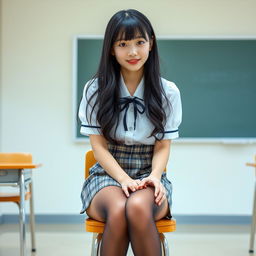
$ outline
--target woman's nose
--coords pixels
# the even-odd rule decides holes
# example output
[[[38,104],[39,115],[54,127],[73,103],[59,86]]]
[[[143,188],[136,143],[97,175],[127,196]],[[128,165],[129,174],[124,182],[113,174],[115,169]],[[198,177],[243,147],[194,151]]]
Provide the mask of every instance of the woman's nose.
[[[129,55],[132,56],[137,55],[137,50],[135,46],[131,46],[129,50]]]

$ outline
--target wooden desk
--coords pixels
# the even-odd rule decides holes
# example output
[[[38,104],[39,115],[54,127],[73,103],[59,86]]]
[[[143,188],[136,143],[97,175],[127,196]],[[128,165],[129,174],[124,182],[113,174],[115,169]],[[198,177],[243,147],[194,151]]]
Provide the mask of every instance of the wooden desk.
[[[256,163],[246,163],[247,166],[255,167],[256,169]]]
[[[256,179],[255,179],[254,196],[253,205],[252,218],[251,231],[250,238],[250,242],[249,253],[254,253],[254,244],[255,236],[256,220]],[[255,157],[255,162],[253,163],[246,163],[246,166],[254,167],[255,169],[255,177],[256,175],[256,155]]]
[[[41,164],[35,165],[37,164],[21,163],[0,163],[0,186],[10,186],[19,187],[19,192],[20,200],[19,205],[20,213],[19,211],[20,225],[20,256],[26,256],[26,246],[25,213],[25,197],[26,187],[29,183],[30,187],[31,199],[30,204],[30,208],[33,212],[32,179],[32,170],[42,165]],[[34,224],[34,218],[32,222]],[[34,211],[33,214],[34,217]]]

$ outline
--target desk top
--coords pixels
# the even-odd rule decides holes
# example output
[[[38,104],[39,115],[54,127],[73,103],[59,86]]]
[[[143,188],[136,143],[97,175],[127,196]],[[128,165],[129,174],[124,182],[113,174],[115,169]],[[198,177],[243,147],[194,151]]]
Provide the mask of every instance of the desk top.
[[[247,166],[256,167],[256,163],[246,163]]]
[[[0,169],[32,169],[37,168],[43,165],[41,164],[36,164],[20,163],[0,163]]]

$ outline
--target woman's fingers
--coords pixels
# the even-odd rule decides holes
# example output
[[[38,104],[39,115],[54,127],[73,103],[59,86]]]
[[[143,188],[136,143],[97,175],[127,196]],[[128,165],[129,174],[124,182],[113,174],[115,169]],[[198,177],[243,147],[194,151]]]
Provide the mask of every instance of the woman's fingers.
[[[139,188],[142,188],[140,189],[147,187],[147,185],[146,185],[148,181],[148,180],[149,179],[145,178],[141,180],[140,183]]]
[[[155,199],[156,203],[159,203],[160,199],[162,198],[163,194],[162,190],[159,188],[158,190],[158,194],[157,194]]]
[[[139,189],[143,189],[143,188],[147,187],[147,184],[150,184],[154,186],[155,188],[154,194],[155,198],[155,203],[159,206],[162,204],[166,197],[166,192],[164,187],[162,183],[154,178],[152,179],[149,177],[147,177],[141,180],[138,179],[131,182],[127,182],[127,183],[122,185],[122,188],[127,197],[131,196],[130,195],[129,190],[133,191],[134,192]]]
[[[134,193],[136,190],[136,186],[132,185],[131,184],[130,188]]]
[[[139,179],[134,180],[136,181],[136,182],[138,186],[141,182],[141,180]]]
[[[123,185],[123,189],[127,197],[129,197],[129,189],[134,192],[139,189],[143,189],[144,188],[148,186],[146,185],[150,185],[154,186],[155,190],[154,193],[155,199],[155,203],[159,206],[162,204],[166,197],[166,192],[165,188],[161,182],[161,181],[154,177],[148,176],[148,177],[141,179],[143,180],[138,179],[131,181],[133,182],[128,182],[124,187]]]
[[[166,196],[165,188],[163,188],[165,187],[161,188],[158,195],[156,199],[156,203],[159,205],[161,205],[164,200]]]
[[[144,183],[146,182],[142,181],[141,182],[139,185],[139,187],[141,190],[144,186]]]
[[[141,180],[140,179],[136,179],[135,181],[137,185],[136,187],[138,187],[135,189],[140,189]]]
[[[160,186],[159,185],[161,184],[157,183],[154,183],[155,191],[155,196],[156,198],[159,194],[160,190]]]
[[[141,180],[139,179],[136,180],[137,185],[137,189],[142,189],[143,187],[141,184]]]
[[[127,197],[129,197],[129,193],[128,188],[126,185],[123,185],[122,188]]]
[[[166,196],[164,195],[159,202],[159,206],[163,203],[166,198]]]
[[[138,180],[134,180],[128,184],[128,186],[130,189],[130,190],[134,192],[139,189]]]
[[[127,197],[129,197],[130,193],[129,195],[129,191],[130,189],[133,193],[134,192],[140,188],[140,186],[139,188],[141,182],[140,179],[135,179],[137,180],[133,179],[130,178],[121,183],[121,186],[123,190]]]

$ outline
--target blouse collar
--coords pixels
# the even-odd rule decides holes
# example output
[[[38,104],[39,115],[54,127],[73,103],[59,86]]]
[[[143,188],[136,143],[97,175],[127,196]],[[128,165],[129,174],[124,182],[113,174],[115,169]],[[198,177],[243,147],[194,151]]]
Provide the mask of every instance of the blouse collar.
[[[120,89],[121,87],[120,93],[121,95],[119,96],[124,97],[137,97],[141,99],[143,99],[144,91],[144,75],[142,78],[136,89],[134,94],[133,95],[133,96],[129,93],[128,89],[124,81],[124,79],[121,72],[120,73],[120,86],[121,84]]]

